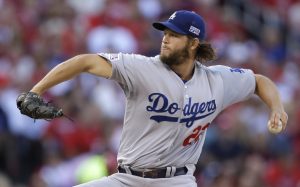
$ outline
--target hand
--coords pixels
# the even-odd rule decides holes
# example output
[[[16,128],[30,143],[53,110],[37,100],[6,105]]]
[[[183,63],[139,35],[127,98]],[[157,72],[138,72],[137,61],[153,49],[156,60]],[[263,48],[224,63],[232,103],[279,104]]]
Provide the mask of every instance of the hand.
[[[277,133],[282,132],[286,127],[288,119],[288,117],[287,113],[283,110],[273,110],[271,113],[270,118],[268,124],[269,131]],[[281,128],[280,126],[282,123],[282,130],[279,129]],[[277,128],[278,130],[278,131],[276,130]]]

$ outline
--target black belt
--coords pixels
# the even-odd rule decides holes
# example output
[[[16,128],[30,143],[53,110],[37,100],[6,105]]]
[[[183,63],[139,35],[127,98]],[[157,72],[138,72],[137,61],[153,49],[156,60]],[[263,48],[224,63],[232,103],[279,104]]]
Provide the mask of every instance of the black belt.
[[[137,171],[130,168],[127,169],[129,169],[132,175],[133,175],[145,178],[167,178],[172,176],[167,176],[167,168],[158,169],[154,169],[143,171]],[[182,167],[180,168],[176,168],[176,170],[173,176],[176,176],[183,175],[187,174],[188,169],[186,167]],[[125,171],[127,170],[123,168],[124,167],[119,166],[118,169],[119,173],[130,173]],[[172,172],[171,170],[170,172]]]

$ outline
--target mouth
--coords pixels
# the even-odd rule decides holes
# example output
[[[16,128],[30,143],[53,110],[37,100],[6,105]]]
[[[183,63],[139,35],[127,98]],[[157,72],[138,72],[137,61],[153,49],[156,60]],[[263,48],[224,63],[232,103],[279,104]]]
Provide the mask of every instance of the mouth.
[[[167,48],[169,47],[163,46],[161,47],[161,51],[169,51],[171,49]]]

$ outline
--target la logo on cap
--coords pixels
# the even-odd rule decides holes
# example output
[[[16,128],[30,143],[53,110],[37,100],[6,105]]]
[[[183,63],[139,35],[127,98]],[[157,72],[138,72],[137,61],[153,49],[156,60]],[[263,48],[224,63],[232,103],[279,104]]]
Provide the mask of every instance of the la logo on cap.
[[[173,20],[176,16],[176,12],[174,12],[170,17],[169,19]]]

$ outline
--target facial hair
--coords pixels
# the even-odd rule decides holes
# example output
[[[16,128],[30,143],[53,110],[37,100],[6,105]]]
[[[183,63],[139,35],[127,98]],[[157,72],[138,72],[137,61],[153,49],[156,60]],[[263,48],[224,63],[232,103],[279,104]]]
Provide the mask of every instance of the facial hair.
[[[175,65],[179,65],[183,63],[190,56],[188,48],[188,43],[186,43],[186,45],[181,49],[176,50],[172,52],[168,55],[164,55],[160,54],[160,59],[161,61],[169,66]]]

